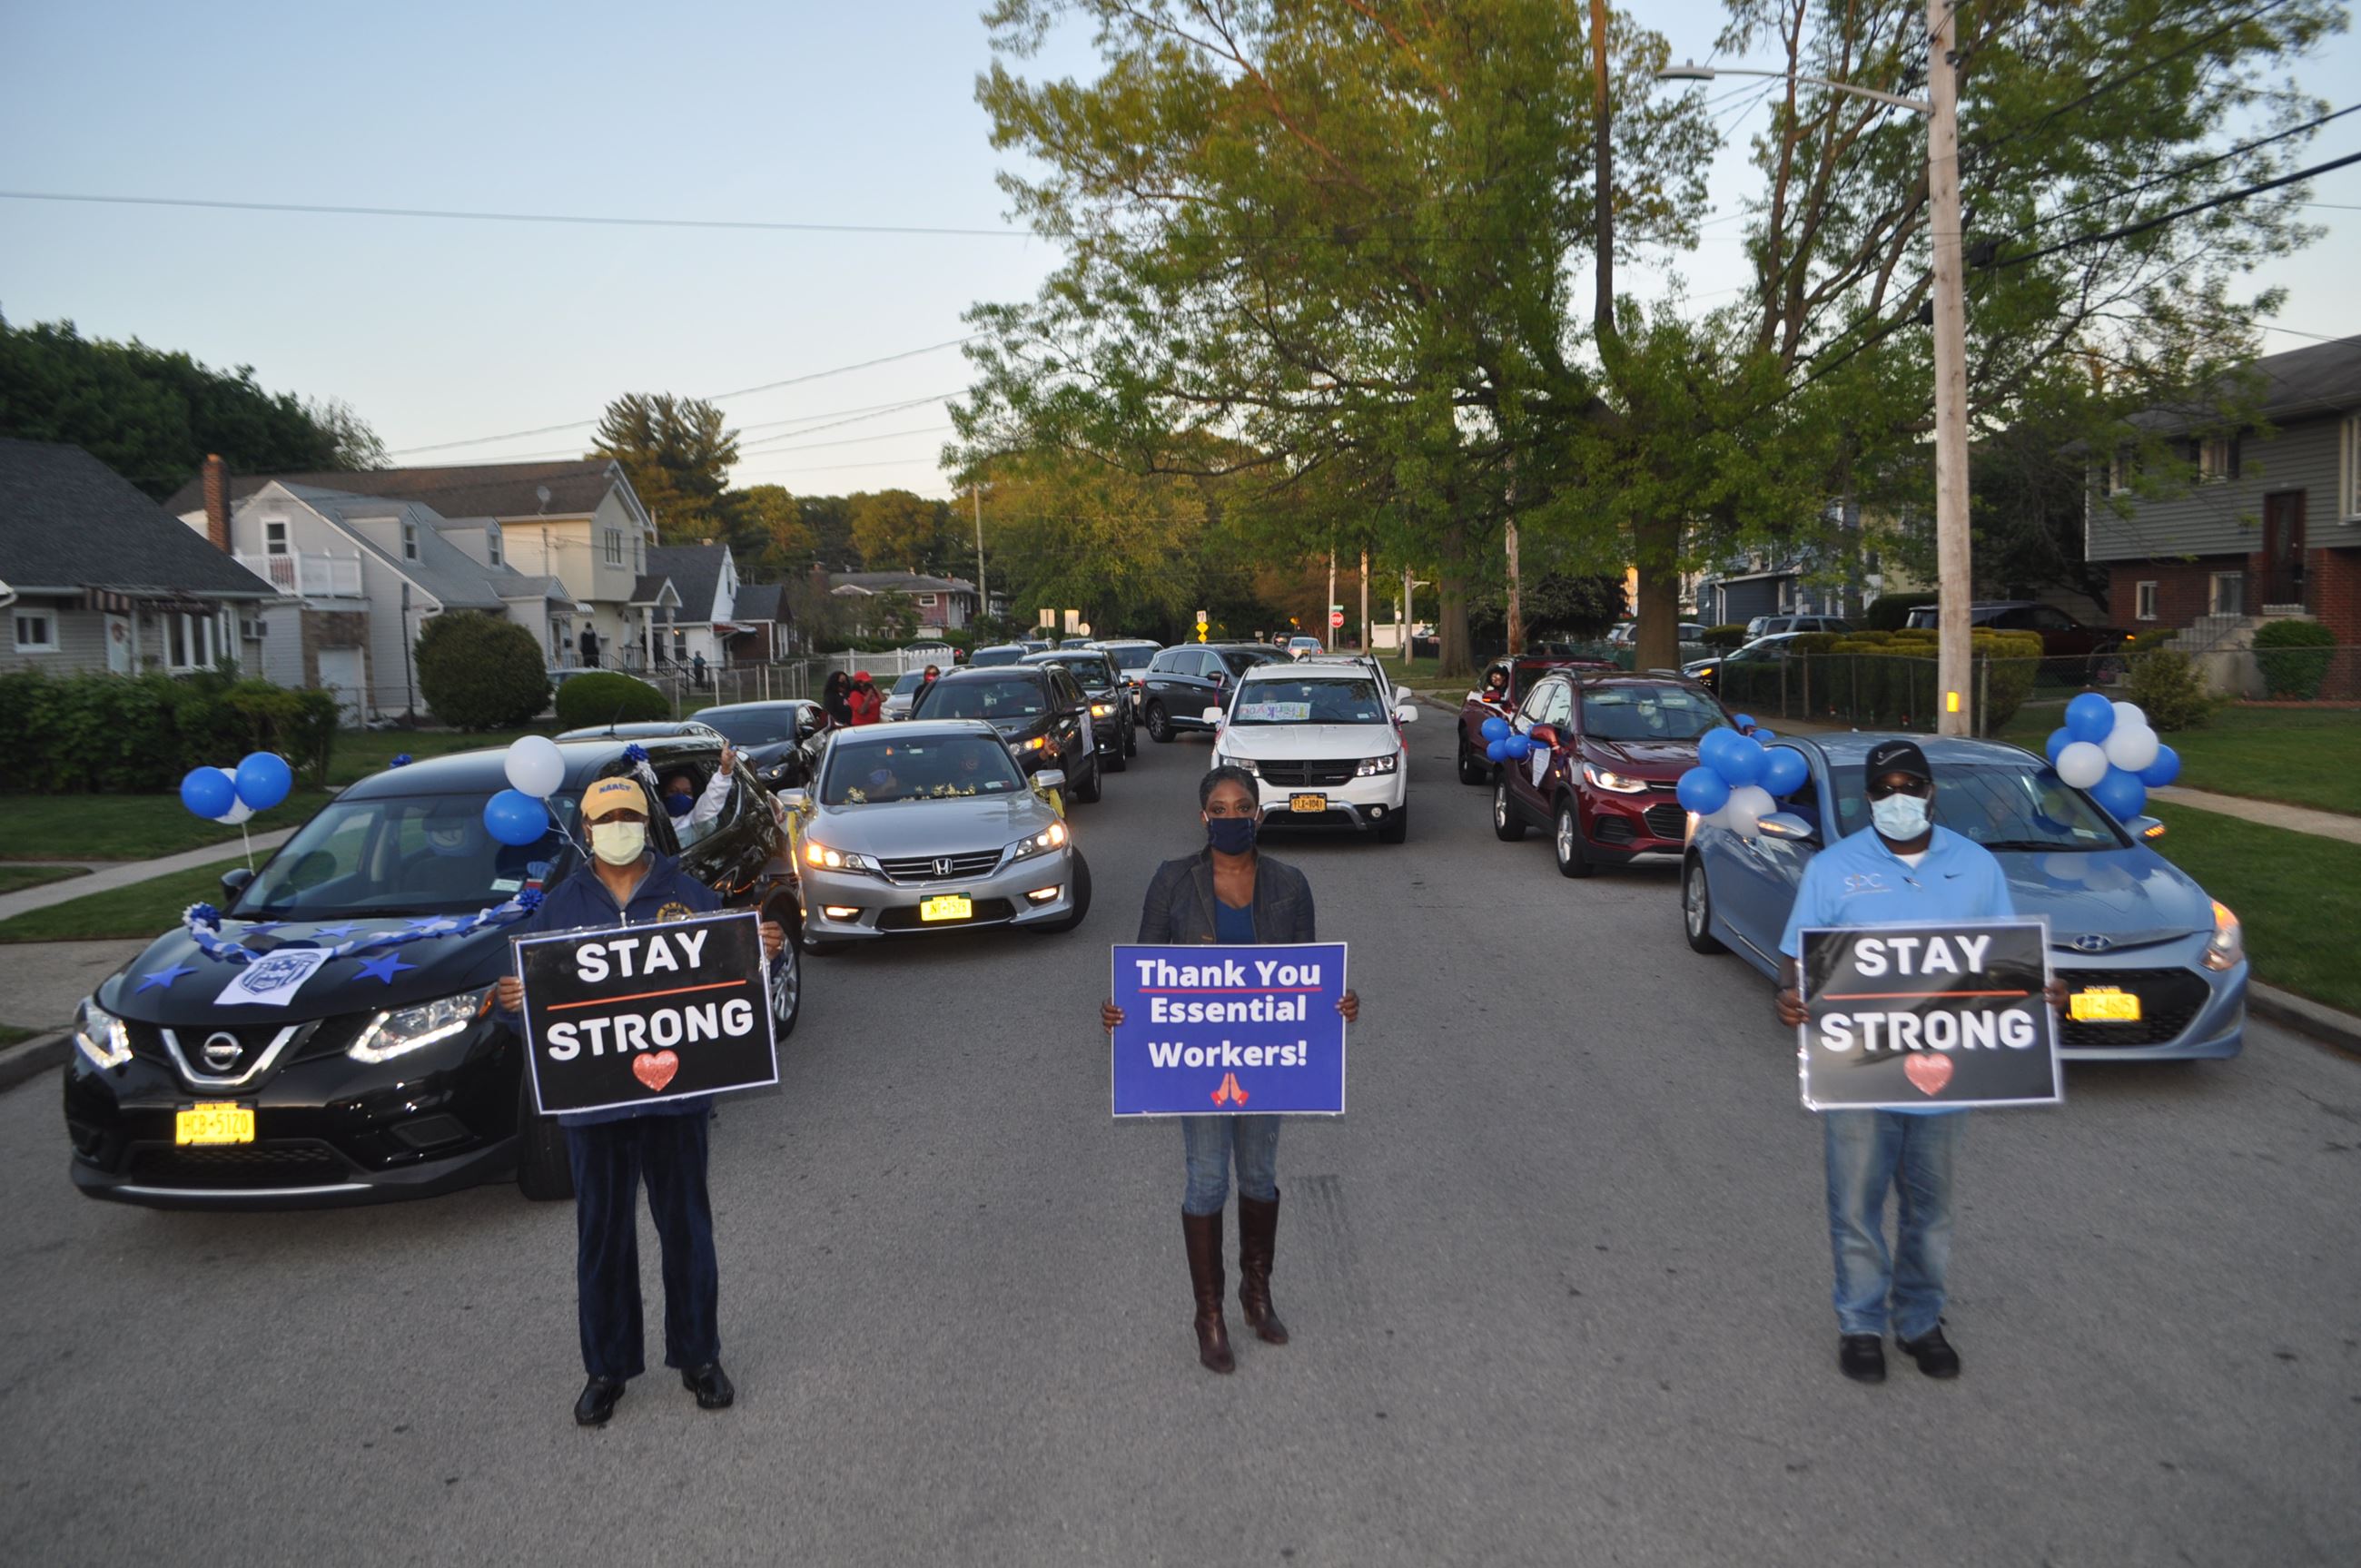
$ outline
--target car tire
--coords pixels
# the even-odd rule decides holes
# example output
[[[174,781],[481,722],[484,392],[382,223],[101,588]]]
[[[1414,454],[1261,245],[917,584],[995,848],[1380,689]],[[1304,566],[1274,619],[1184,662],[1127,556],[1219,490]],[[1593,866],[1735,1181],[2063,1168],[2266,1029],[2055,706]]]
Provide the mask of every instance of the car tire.
[[[1385,844],[1397,845],[1406,841],[1408,827],[1407,806],[1392,811],[1380,824],[1375,834],[1378,841]]]
[[[1488,781],[1491,768],[1487,761],[1479,757],[1468,742],[1463,731],[1459,739],[1457,762],[1458,776],[1462,784],[1467,785],[1480,785]]]
[[[1504,842],[1520,842],[1526,836],[1526,827],[1518,817],[1504,777],[1496,777],[1494,782],[1493,823],[1496,838]]]
[[[1104,780],[1099,757],[1093,752],[1090,758],[1087,784],[1079,779],[1071,782],[1068,794],[1076,804],[1095,804],[1102,798]]]
[[[780,923],[787,934],[778,954],[769,961],[774,1043],[784,1043],[793,1032],[800,1014],[802,970],[797,912],[791,898],[774,897],[764,904],[761,917]]]
[[[534,1101],[529,1068],[521,1066],[518,1114],[518,1152],[516,1178],[521,1195],[531,1201],[562,1201],[575,1196],[566,1135],[555,1117],[541,1114]]]
[[[1104,771],[1119,773],[1126,771],[1128,754],[1119,740],[1116,745],[1102,755],[1100,764]]]
[[[1682,891],[1683,923],[1687,942],[1693,951],[1708,956],[1727,951],[1724,945],[1710,934],[1711,908],[1709,883],[1701,856],[1692,853],[1684,862]]]
[[[1137,725],[1127,718],[1123,727],[1123,754],[1126,760],[1138,755],[1137,731]]]
[[[1585,879],[1592,875],[1596,867],[1587,858],[1576,802],[1568,796],[1560,800],[1554,816],[1554,849],[1557,868],[1561,875],[1570,879]]]
[[[1080,927],[1088,914],[1092,898],[1092,880],[1086,859],[1077,850],[1071,857],[1072,871],[1072,907],[1068,916],[1060,920],[1030,927],[1036,934],[1052,934],[1069,932]]]
[[[1152,701],[1147,706],[1146,718],[1150,740],[1159,744],[1168,743],[1173,740],[1173,729],[1168,713],[1160,702]]]

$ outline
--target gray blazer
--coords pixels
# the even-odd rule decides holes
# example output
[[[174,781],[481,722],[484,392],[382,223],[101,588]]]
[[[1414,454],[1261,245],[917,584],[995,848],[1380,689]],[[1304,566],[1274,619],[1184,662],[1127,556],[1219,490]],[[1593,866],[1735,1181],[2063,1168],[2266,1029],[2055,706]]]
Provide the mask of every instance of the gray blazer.
[[[1165,861],[1155,873],[1146,896],[1137,941],[1144,945],[1212,943],[1216,940],[1216,915],[1210,848],[1194,855]],[[1253,912],[1256,940],[1262,944],[1316,942],[1314,905],[1308,881],[1299,870],[1263,852],[1257,858]]]

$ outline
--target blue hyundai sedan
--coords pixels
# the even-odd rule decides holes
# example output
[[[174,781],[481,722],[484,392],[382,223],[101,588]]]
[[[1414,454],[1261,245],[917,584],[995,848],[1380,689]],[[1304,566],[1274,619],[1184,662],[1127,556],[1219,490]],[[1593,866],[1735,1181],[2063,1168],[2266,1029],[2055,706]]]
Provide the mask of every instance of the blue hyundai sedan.
[[[2065,785],[2039,756],[1993,741],[1913,737],[1923,746],[1936,777],[1935,821],[1993,851],[2007,874],[2016,912],[2049,920],[2052,968],[2069,990],[2070,1008],[2060,1021],[2062,1056],[2085,1060],[2220,1058],[2242,1048],[2248,970],[2239,924],[2232,912],[2147,845],[2165,829],[2146,816],[2121,826],[2085,793]],[[1862,765],[1870,748],[1890,736],[1856,733],[1777,739],[1806,760],[1810,777],[1750,839],[1692,817],[1682,883],[1684,923],[1690,948],[1703,954],[1733,950],[1775,982],[1781,964],[1777,946],[1807,862],[1820,848],[1869,825]]]

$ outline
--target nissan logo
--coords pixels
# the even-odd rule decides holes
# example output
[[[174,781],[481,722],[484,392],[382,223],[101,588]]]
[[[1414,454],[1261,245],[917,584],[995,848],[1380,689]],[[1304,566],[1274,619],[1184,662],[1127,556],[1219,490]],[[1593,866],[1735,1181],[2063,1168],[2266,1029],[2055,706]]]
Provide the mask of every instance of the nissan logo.
[[[933,861],[933,872],[939,878],[951,876],[954,863],[950,858],[936,858]]]
[[[236,1036],[226,1032],[215,1032],[206,1037],[201,1047],[201,1056],[205,1065],[216,1071],[225,1071],[236,1065],[244,1048]]]
[[[2076,950],[2087,953],[2100,953],[2109,949],[2112,944],[2108,938],[2095,934],[2084,934],[2072,938],[2070,945]]]

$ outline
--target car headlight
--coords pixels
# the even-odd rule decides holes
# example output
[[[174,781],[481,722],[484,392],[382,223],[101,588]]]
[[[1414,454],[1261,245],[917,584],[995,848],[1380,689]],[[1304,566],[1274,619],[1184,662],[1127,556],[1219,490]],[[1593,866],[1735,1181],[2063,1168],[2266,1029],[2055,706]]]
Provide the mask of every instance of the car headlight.
[[[1399,754],[1394,752],[1358,760],[1356,768],[1356,776],[1368,776],[1396,773],[1399,766]]]
[[[1093,703],[1090,707],[1091,715],[1095,718],[1105,718],[1110,716],[1115,711],[1112,703]]]
[[[1011,862],[1048,853],[1063,847],[1068,841],[1069,833],[1064,822],[1054,822],[1042,831],[1016,841],[1005,852]]]
[[[840,851],[807,838],[802,855],[807,865],[817,868],[856,872],[869,872],[877,869],[870,859],[858,853]]]
[[[1021,741],[1012,741],[1011,746],[1013,751],[1022,753],[1042,751],[1049,744],[1047,737],[1037,736]]]
[[[483,1013],[488,991],[470,991],[403,1009],[378,1013],[347,1048],[347,1056],[365,1063],[380,1063],[430,1046],[464,1031]]]
[[[2210,970],[2221,971],[2232,969],[2245,958],[2241,923],[2232,911],[2218,900],[2213,900],[2212,906],[2214,921],[2214,933],[2203,951],[2203,963]]]
[[[1259,772],[1257,764],[1253,760],[1244,757],[1216,753],[1212,761],[1215,767],[1226,766],[1240,770],[1251,776],[1259,778]]]
[[[1583,765],[1583,773],[1585,780],[1597,787],[1609,792],[1622,794],[1642,794],[1649,787],[1645,781],[1634,779],[1596,766],[1587,762]]]
[[[118,1067],[128,1061],[132,1056],[126,1023],[98,1006],[93,998],[86,997],[78,1007],[72,1029],[74,1043],[87,1060],[101,1069]]]

